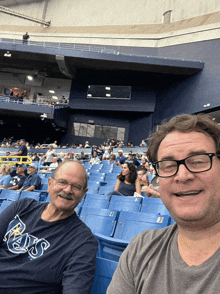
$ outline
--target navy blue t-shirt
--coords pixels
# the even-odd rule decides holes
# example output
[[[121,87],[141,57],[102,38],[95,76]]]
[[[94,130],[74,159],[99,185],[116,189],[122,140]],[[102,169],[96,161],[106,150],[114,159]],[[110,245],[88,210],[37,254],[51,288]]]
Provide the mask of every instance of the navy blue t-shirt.
[[[41,219],[41,214],[48,203],[41,203],[34,200],[26,198],[21,200],[15,201],[0,214],[0,294],[62,294],[89,294],[94,274],[97,249],[97,242],[90,230],[78,217],[75,213],[68,218],[53,222],[46,222]]]
[[[17,152],[22,151],[22,154],[19,156],[27,156],[27,147],[24,145],[20,146],[21,147],[17,150],[19,151]]]

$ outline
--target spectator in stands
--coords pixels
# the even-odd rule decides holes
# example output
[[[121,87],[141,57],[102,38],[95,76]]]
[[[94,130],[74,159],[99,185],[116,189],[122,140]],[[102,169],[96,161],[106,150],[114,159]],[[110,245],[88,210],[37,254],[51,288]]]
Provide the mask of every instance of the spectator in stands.
[[[49,167],[51,167],[47,170],[52,171],[56,168],[57,168],[59,163],[58,164],[58,159],[59,158],[55,157],[54,156],[53,161],[50,165]]]
[[[122,195],[127,196],[133,196],[135,192],[136,192],[141,195],[141,188],[139,180],[137,178],[137,173],[135,165],[132,163],[126,163],[124,164],[123,164],[121,173],[118,175],[116,184],[114,190],[118,192]]]
[[[79,155],[77,159],[82,160],[88,159],[87,160],[89,159],[85,156],[84,152],[80,152],[82,153]]]
[[[145,167],[146,164],[149,166],[148,162],[144,156],[141,160],[141,165]]]
[[[32,163],[28,165],[27,169],[28,177],[26,178],[22,188],[19,190],[26,191],[30,191],[39,190],[41,186],[41,179],[37,173],[37,166],[33,163]]]
[[[163,229],[144,231],[133,239],[121,256],[118,268],[107,291],[108,294],[138,293],[143,294],[148,292],[155,293],[188,293],[219,293],[219,275],[220,221],[220,183],[218,179],[220,172],[220,160],[219,156],[220,146],[220,128],[209,116],[201,114],[197,115],[182,114],[175,117],[167,122],[163,122],[155,132],[150,135],[148,153],[149,159],[153,164],[159,179],[161,195],[161,199],[171,214],[176,223]]]
[[[9,158],[2,158],[2,161],[11,161],[13,159]],[[10,153],[8,150],[5,155],[5,156],[9,157]]]
[[[147,145],[146,141],[147,139],[144,140],[142,140],[140,144],[140,147],[147,147]]]
[[[93,164],[91,165],[96,164],[100,164],[101,162],[97,154],[97,152],[94,152],[93,155],[92,159],[90,160],[89,164]]]
[[[136,156],[135,156],[137,160],[141,160],[142,156],[140,155],[142,154],[136,153]]]
[[[148,162],[147,152],[145,152],[147,151],[143,152],[142,158],[145,158]]]
[[[85,144],[84,148],[90,148],[89,141],[86,141]]]
[[[26,146],[28,150],[30,149],[29,142],[26,142]]]
[[[118,150],[118,156],[116,157],[115,162],[114,164],[119,165],[120,164],[120,160],[122,160],[126,158],[123,154],[123,150],[119,149],[121,150]]]
[[[51,144],[49,145],[49,149],[46,153],[42,158],[42,160],[46,159],[45,160],[43,164],[45,166],[49,166],[53,161],[53,157],[56,156],[57,156],[57,154],[55,150],[53,149],[53,145]]]
[[[81,202],[87,190],[87,176],[85,170],[82,165],[75,161],[65,163],[61,163],[48,181],[48,191],[50,194],[51,203],[41,203],[34,200],[26,198],[21,200],[15,201],[0,214],[0,250],[1,254],[0,265],[1,286],[2,292],[13,293],[46,293],[50,294],[67,293],[73,293],[88,294],[92,285],[95,271],[95,264],[98,245],[96,240],[91,231],[77,216],[74,210],[77,205]]]
[[[30,37],[28,34],[28,32],[25,32],[27,33],[23,35],[23,44],[27,44],[28,40]]]
[[[119,165],[120,165],[122,169],[122,165],[125,163],[132,163],[136,166],[138,166],[141,164],[136,160],[138,159],[133,158],[133,156],[132,152],[129,152],[128,157],[124,159],[122,159],[119,161]]]
[[[20,156],[24,157],[22,156],[27,156],[27,150],[26,143],[25,139],[20,139],[19,141],[19,145],[20,147],[17,153],[16,153],[12,155],[8,155],[11,156]],[[27,158],[22,158],[23,161],[27,161]]]
[[[133,148],[134,146],[132,142],[130,141],[128,141],[127,147]]]
[[[31,156],[32,161],[40,161],[40,156],[38,155],[40,154],[34,153],[32,157]]]
[[[103,148],[104,153],[103,156],[110,155],[110,146],[108,142],[106,142],[106,144]]]
[[[110,143],[108,144],[114,148],[115,147],[117,147],[117,143],[115,139],[113,137],[111,140],[110,138]]]
[[[91,153],[92,157],[95,151],[96,152],[98,157],[101,162],[103,154],[104,153],[102,148],[100,146],[98,147],[94,145],[93,144]]]
[[[35,145],[35,149],[41,149],[41,147],[40,143],[37,143],[36,147]]]
[[[2,176],[0,180],[0,188],[5,188],[5,187],[9,182],[11,180],[11,176],[10,174],[12,173],[13,169],[10,165],[4,164],[6,165],[3,165],[1,170],[2,174]]]
[[[26,178],[25,172],[26,170],[26,165],[24,164],[17,164],[16,174],[17,175],[12,178],[11,179],[5,187],[6,189],[11,190],[16,190],[21,189],[21,188],[23,185]]]
[[[58,148],[57,141],[53,141],[55,142],[51,144],[49,144],[53,146],[53,148]]]
[[[114,164],[116,159],[116,158],[115,154],[111,154],[110,157],[110,161],[109,159],[108,164]]]
[[[70,159],[74,159],[74,155],[75,157],[74,152],[70,152],[69,154],[68,152],[68,158]]]
[[[149,180],[148,176],[147,171],[143,165],[141,165],[137,167],[138,180],[139,180],[141,187],[141,191],[145,193],[147,197],[160,198],[160,193],[158,188],[154,188],[152,184],[149,184]]]

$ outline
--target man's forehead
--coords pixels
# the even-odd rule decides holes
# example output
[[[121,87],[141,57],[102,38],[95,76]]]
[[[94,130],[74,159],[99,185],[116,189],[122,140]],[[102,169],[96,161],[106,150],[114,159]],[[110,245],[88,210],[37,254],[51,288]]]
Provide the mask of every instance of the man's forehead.
[[[185,133],[185,132],[174,131],[174,132],[169,133],[161,142],[158,149],[158,160],[160,160],[160,158],[159,157],[168,155],[172,155],[173,150],[178,151],[182,153],[187,152],[185,151],[192,152],[200,151],[207,152],[215,152],[215,143],[212,137],[208,134],[203,133],[194,131]]]

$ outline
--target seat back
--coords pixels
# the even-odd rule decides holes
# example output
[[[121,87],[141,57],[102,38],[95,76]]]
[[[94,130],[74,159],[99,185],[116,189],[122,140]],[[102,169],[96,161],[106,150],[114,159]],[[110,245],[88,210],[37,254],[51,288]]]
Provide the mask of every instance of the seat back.
[[[111,281],[113,275],[118,265],[118,262],[98,257],[96,259],[96,264],[95,275],[92,288],[90,294],[97,294],[106,293],[108,287]]]
[[[106,200],[106,198],[102,199],[103,198],[99,199],[99,198],[86,197],[85,201],[83,206],[86,207],[87,207],[100,208],[107,209],[109,205],[109,201],[108,197]]]
[[[139,211],[141,203],[142,203],[142,199],[141,197],[137,197],[119,196],[113,195],[111,198],[110,204],[109,205],[109,209],[114,209],[126,211],[137,212]]]
[[[168,215],[148,214],[137,212],[133,212],[121,211],[119,216],[118,221],[113,238],[120,239],[130,242],[131,239],[145,230],[155,229],[167,227],[170,223],[170,218]]]
[[[144,198],[142,204],[140,208],[140,212],[147,213],[161,214],[166,215],[170,215],[169,211],[167,209],[160,198]]]
[[[40,197],[40,192],[24,191],[22,191],[19,199],[29,198],[34,199],[38,201],[39,201]]]
[[[4,189],[0,195],[1,200],[2,199],[4,198],[11,201],[15,201],[18,200],[21,192],[19,191],[14,190],[10,190]]]
[[[92,232],[96,232],[107,236],[113,236],[116,224],[118,217],[118,212],[117,210],[113,210],[96,208],[87,207],[83,206],[80,215],[80,219],[90,228]]]

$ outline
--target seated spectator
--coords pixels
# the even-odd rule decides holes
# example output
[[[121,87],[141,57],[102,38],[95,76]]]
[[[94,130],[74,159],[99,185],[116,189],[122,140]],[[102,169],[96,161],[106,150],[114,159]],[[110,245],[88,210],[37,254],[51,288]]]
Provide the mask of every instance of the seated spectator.
[[[121,168],[124,163],[133,163],[136,167],[140,165],[140,163],[136,160],[138,159],[133,158],[133,156],[132,152],[129,152],[128,157],[120,160],[119,163],[120,167],[121,165]]]
[[[135,192],[136,192],[141,195],[141,186],[139,181],[137,178],[137,173],[135,165],[132,163],[126,163],[124,164],[123,164],[121,173],[118,175],[116,184],[114,190],[118,192],[122,195],[127,196],[133,196]]]
[[[19,190],[26,191],[30,191],[39,190],[41,186],[41,179],[37,173],[37,166],[33,163],[31,163],[27,168],[28,177],[26,178],[22,188]]]
[[[41,147],[40,143],[37,143],[36,147],[35,145],[35,149],[41,149]]]
[[[127,147],[133,148],[134,146],[132,142],[130,141],[128,141]]]
[[[5,189],[12,190],[16,190],[21,189],[21,188],[23,185],[26,178],[25,172],[27,168],[25,164],[17,164],[16,174],[9,182],[5,187]]]
[[[53,146],[53,148],[58,148],[57,141],[53,141],[55,142],[51,144],[49,144]]]
[[[89,142],[87,141],[86,140],[84,148],[90,148]]]
[[[99,159],[101,162],[103,155],[104,152],[101,146],[98,147],[94,145],[93,144],[91,153],[92,157],[95,151],[96,152]]]
[[[102,160],[109,160],[110,156],[108,154],[104,155],[106,154],[103,154]]]
[[[69,154],[68,152],[68,158],[70,159],[74,159],[74,152],[70,152]]]
[[[140,144],[140,147],[147,147],[147,145],[146,140],[142,140]]]
[[[115,160],[115,163],[113,164],[119,165],[120,164],[120,160],[126,159],[126,158],[123,154],[123,150],[119,149],[121,150],[118,150],[118,155]]]
[[[138,153],[136,153],[136,156],[135,156],[137,160],[141,160],[142,156]]]
[[[82,153],[79,155],[77,159],[82,160],[89,159],[85,156],[84,152],[80,152]]]
[[[110,155],[110,146],[108,142],[107,142],[105,146],[103,148],[104,153],[103,156]]]
[[[124,146],[124,142],[122,138],[121,138],[118,143],[117,146],[119,148],[123,148]]]
[[[147,159],[144,157],[141,159],[141,165],[145,167],[146,164],[149,166]]]
[[[56,156],[57,156],[57,154],[55,150],[53,149],[53,145],[50,144],[49,146],[49,150],[46,153],[42,158],[42,160],[46,159],[45,160],[43,164],[45,166],[49,166],[53,161],[53,157]]]
[[[55,157],[54,156],[53,161],[50,165],[49,167],[51,167],[47,170],[52,171],[56,168],[57,168],[59,163],[58,164],[58,159],[59,158]]]
[[[34,153],[32,157],[31,156],[32,161],[40,161],[40,159],[39,154],[35,153]]]
[[[11,174],[10,176],[11,172],[12,174],[13,168],[9,165],[6,164],[2,166],[1,169],[2,176],[0,180],[0,188],[5,188],[5,187],[9,182],[11,179]]]
[[[90,160],[89,164],[93,164],[91,165],[96,164],[100,164],[101,162],[97,154],[97,152],[94,152],[93,155],[92,159]]]
[[[145,158],[148,162],[147,152],[143,152],[142,158]]]
[[[116,159],[116,158],[115,154],[111,154],[110,157],[110,161],[109,159],[108,164],[114,164]]]
[[[113,138],[111,140],[110,138],[110,142],[109,145],[113,147],[114,149],[114,147],[117,148],[117,143],[115,139]]]
[[[2,161],[12,161],[12,159],[10,158],[2,158]],[[5,156],[9,156],[10,154],[11,153],[7,151],[5,155]]]
[[[139,180],[141,187],[145,186],[149,186],[149,180],[146,169],[145,168],[143,165],[141,165],[137,167],[138,180]]]

